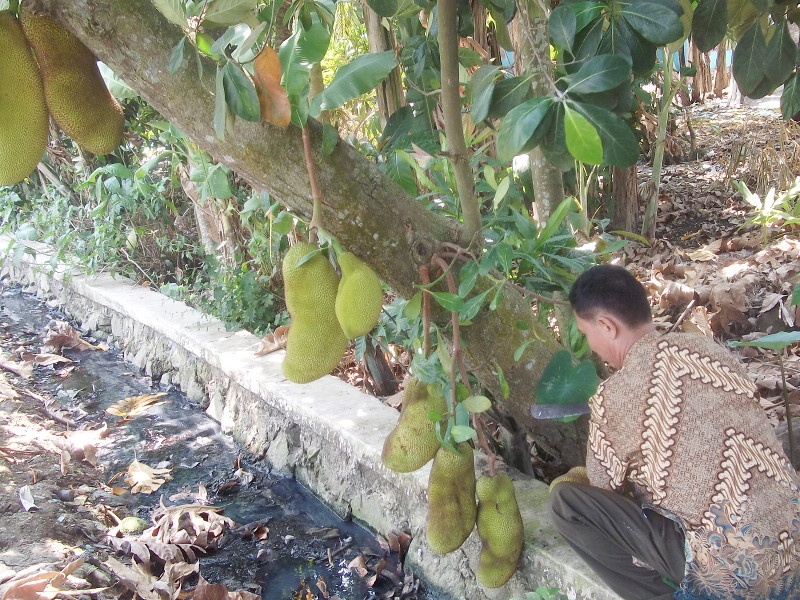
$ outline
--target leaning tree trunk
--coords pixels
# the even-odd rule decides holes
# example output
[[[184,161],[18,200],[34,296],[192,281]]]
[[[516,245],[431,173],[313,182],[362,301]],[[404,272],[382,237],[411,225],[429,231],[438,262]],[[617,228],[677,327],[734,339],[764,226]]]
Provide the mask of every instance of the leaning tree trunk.
[[[160,113],[215,158],[237,172],[257,190],[263,189],[304,219],[311,216],[312,198],[305,165],[301,130],[291,126],[286,128],[237,120],[234,134],[221,141],[214,135],[213,63],[206,61],[201,80],[196,69],[185,68],[171,76],[168,72],[169,54],[184,34],[147,2],[120,0],[29,0],[29,7],[53,16],[78,36],[95,54]],[[350,145],[341,141],[327,157],[321,153],[321,126],[311,121],[312,153],[320,188],[326,190],[321,218],[327,229],[342,245],[362,258],[400,295],[411,298],[420,282],[419,267],[428,263],[441,242],[458,243],[462,230],[455,222],[424,208]],[[529,301],[513,288],[505,286],[497,311],[482,310],[462,332],[467,356],[480,382],[555,461],[575,465],[584,461],[578,436],[573,424],[534,420],[529,412],[535,388],[548,361],[561,348],[532,314]],[[511,391],[504,401],[498,374],[501,368]],[[524,342],[530,342],[520,360],[514,361],[514,351]]]
[[[516,54],[519,58],[517,68],[519,74],[528,74],[533,76],[531,84],[533,95],[538,96],[553,95],[555,88],[550,50],[548,27],[548,12],[544,5],[534,0],[522,0],[518,5],[518,13],[513,22],[512,31],[513,39],[518,51]],[[546,159],[538,146],[530,152],[530,171],[534,188],[536,212],[535,217],[541,223],[545,222],[564,198],[563,180],[561,170]]]

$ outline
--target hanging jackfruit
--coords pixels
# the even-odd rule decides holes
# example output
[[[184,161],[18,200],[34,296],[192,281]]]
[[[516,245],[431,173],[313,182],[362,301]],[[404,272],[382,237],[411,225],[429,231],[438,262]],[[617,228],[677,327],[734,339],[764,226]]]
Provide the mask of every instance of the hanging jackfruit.
[[[339,280],[335,270],[328,260],[319,253],[299,266],[297,264],[303,257],[316,250],[316,246],[306,243],[297,243],[287,252],[282,265],[286,304],[292,320],[287,339],[286,354],[282,364],[283,374],[294,383],[308,383],[329,373],[337,367],[347,347],[347,339],[341,329],[335,313],[335,299]]]
[[[371,268],[353,254],[348,252],[337,257],[342,271],[342,278],[339,284],[336,300],[336,315],[345,334],[349,339],[354,339],[370,332],[377,324],[383,301],[383,293],[380,280]]]
[[[428,510],[426,528],[427,541],[432,550],[440,554],[446,554],[459,548],[469,536],[475,526],[477,509],[475,497],[475,488],[474,455],[472,447],[466,441],[457,445],[458,455],[444,448],[440,448],[435,455],[428,483]]]
[[[390,469],[397,472],[409,472],[419,469],[433,458],[440,446],[435,429],[437,424],[428,418],[429,411],[434,410],[443,415],[446,411],[445,399],[440,386],[423,384],[415,376],[408,383],[403,393],[403,400],[399,419],[395,429],[385,438],[382,454],[382,461]]]
[[[476,573],[477,580],[484,586],[490,588],[500,587],[506,583],[517,569],[524,542],[524,530],[512,480],[506,473],[499,473],[492,477],[484,475],[479,478],[476,485],[476,492],[478,500],[477,517],[477,530],[482,542],[482,548]]]
[[[47,145],[49,119],[39,69],[19,22],[15,15],[9,11],[0,11],[0,185],[10,185],[21,181],[35,169]]]
[[[107,154],[121,144],[124,125],[124,116],[120,105],[108,90],[98,68],[96,57],[80,40],[51,17],[46,15],[38,15],[23,6],[21,19],[24,31],[38,62],[44,86],[45,98],[50,114],[61,129],[83,148],[95,154]]]

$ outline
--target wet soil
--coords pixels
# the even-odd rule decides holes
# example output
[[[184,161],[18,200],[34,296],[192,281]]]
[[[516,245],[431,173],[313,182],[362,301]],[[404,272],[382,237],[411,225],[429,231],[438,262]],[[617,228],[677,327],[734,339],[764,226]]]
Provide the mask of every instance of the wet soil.
[[[409,539],[402,535],[388,541],[333,513],[296,481],[270,472],[268,465],[239,448],[200,407],[172,388],[161,388],[148,377],[131,369],[115,349],[79,350],[64,348],[60,353],[66,361],[48,365],[34,363],[29,378],[6,371],[0,385],[0,585],[0,592],[40,571],[57,571],[79,557],[86,563],[70,576],[73,587],[101,589],[84,597],[103,598],[133,597],[133,593],[116,582],[120,579],[109,565],[109,556],[131,565],[121,540],[137,541],[137,534],[120,533],[119,520],[138,516],[151,526],[160,506],[220,507],[222,515],[232,520],[218,535],[190,536],[199,560],[199,573],[205,581],[224,585],[231,592],[244,590],[268,600],[327,598],[362,600],[377,598],[428,598],[412,575],[403,572],[401,557]],[[18,289],[4,289],[0,295],[0,359],[18,365],[40,355],[45,338],[64,317]],[[168,475],[158,489],[133,493],[128,470],[134,459]],[[196,574],[182,580],[182,585],[162,597],[188,597],[199,579]],[[159,561],[154,552],[142,567],[158,579],[170,561]],[[119,401],[146,395],[164,394],[143,402],[120,405]],[[201,538],[212,541],[203,553]],[[96,339],[84,338],[91,344],[103,346]]]

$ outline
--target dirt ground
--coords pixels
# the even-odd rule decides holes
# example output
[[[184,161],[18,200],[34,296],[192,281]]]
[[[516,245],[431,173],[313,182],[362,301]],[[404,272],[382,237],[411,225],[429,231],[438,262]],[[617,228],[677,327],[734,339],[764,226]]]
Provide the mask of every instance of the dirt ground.
[[[143,570],[124,566],[111,550],[107,534],[125,539],[118,520],[133,515],[121,492],[122,478],[112,482],[97,465],[97,452],[108,435],[106,428],[76,429],[70,415],[59,410],[59,400],[40,387],[37,373],[47,371],[49,377],[70,377],[70,363],[57,361],[58,349],[44,348],[41,328],[1,317],[0,330],[0,366],[6,371],[0,378],[0,588],[8,600],[55,597],[60,589],[80,598],[119,598],[135,589],[145,599],[186,597],[168,579],[182,583],[197,574],[174,556],[218,543],[225,524],[223,517],[206,510],[200,501],[175,519],[183,524],[172,532],[162,513],[162,538],[124,546],[125,553],[146,556]],[[747,223],[755,211],[733,184],[739,179],[763,198],[771,184],[786,190],[800,171],[799,131],[797,125],[784,123],[774,105],[764,104],[731,109],[720,99],[692,109],[688,117],[699,158],[665,167],[655,244],[630,243],[618,257],[644,281],[655,309],[656,319],[663,327],[695,331],[721,339],[751,340],[769,333],[796,328],[799,308],[791,304],[791,293],[800,275],[800,243],[797,230]],[[763,395],[763,406],[782,438],[788,440],[780,366],[775,352],[753,348],[736,348]],[[783,353],[791,415],[800,417],[800,344],[795,344]],[[257,598],[252,591],[213,584],[195,598]],[[375,556],[361,553],[348,566],[366,579],[379,576]],[[326,590],[325,582],[315,581],[296,591],[293,598],[338,597]],[[396,583],[386,597],[413,597],[416,585],[395,574]],[[401,555],[409,541],[401,535],[382,541],[386,552]],[[156,485],[160,472],[140,473],[140,485]],[[690,136],[685,114],[679,121],[678,133],[684,145]],[[256,526],[244,533],[256,540],[265,533]],[[647,168],[639,170],[642,183],[648,176]],[[142,526],[133,520],[126,527]],[[195,527],[185,528],[187,518]]]

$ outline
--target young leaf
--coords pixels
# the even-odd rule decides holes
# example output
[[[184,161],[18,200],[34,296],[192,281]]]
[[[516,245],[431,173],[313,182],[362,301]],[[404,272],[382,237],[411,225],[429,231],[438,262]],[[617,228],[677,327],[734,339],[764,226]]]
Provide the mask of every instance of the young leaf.
[[[288,126],[291,120],[291,107],[286,92],[281,85],[281,68],[278,56],[274,49],[266,44],[254,61],[254,79],[260,107],[261,119],[267,122],[280,127]]]
[[[502,396],[504,399],[508,399],[510,394],[510,387],[502,369],[499,365],[496,365],[497,369],[497,374]]]
[[[313,98],[309,113],[312,117],[318,117],[321,111],[340,107],[348,101],[374,89],[392,70],[398,64],[393,51],[389,50],[384,52],[366,54],[359,56],[350,63],[339,68],[329,86]]]
[[[587,164],[599,164],[603,158],[603,149],[601,140],[597,131],[587,119],[568,105],[565,105],[565,115],[564,120],[567,148],[576,159]]]
[[[454,425],[451,430],[452,439],[457,443],[463,442],[478,437],[475,431],[472,427],[463,425]]]
[[[461,404],[471,413],[479,413],[484,412],[491,407],[491,400],[485,396],[479,395],[468,396]]]

